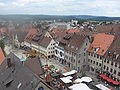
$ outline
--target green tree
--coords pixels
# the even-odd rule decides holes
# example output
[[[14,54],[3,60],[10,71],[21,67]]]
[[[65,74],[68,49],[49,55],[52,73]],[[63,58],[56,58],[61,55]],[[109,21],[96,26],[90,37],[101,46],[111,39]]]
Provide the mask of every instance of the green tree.
[[[2,40],[0,40],[0,46],[2,49],[3,51],[5,47],[4,41]]]

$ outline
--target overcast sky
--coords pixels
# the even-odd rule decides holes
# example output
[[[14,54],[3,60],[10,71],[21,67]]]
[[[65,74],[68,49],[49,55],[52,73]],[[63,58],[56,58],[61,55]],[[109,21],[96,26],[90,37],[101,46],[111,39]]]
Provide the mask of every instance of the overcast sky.
[[[56,15],[88,15],[105,16],[112,16],[117,17],[119,16],[120,18],[120,0],[0,0],[0,14],[39,14]]]

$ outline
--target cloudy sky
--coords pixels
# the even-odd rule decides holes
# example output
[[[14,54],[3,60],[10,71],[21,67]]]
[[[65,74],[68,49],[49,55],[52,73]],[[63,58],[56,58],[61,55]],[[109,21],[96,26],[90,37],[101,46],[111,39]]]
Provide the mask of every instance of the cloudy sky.
[[[120,18],[120,0],[0,0],[0,14],[39,14],[56,15],[88,15],[105,16],[112,16],[116,17],[119,16]]]

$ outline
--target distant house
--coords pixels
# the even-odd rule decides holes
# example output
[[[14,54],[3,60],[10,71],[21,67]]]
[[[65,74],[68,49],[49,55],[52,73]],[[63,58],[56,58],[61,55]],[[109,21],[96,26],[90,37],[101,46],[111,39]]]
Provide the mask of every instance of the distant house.
[[[1,63],[5,60],[5,56],[1,48],[0,49],[0,64],[3,64]]]
[[[99,73],[103,72],[102,71],[103,66],[103,62],[104,58],[103,58],[105,54],[108,50],[113,42],[114,38],[114,36],[113,35],[109,35],[104,33],[96,33],[98,34],[93,34],[93,39],[91,44],[90,45],[90,46],[87,51],[88,51],[88,61],[90,68],[90,72]]]
[[[49,86],[40,78],[35,74],[27,67],[21,62],[20,62],[19,58],[18,58],[12,53],[9,54],[9,55],[0,66],[0,90],[54,90]]]
[[[35,35],[37,35],[38,32],[40,32],[36,29],[33,29],[29,31],[24,40],[24,45],[28,47],[31,47],[31,43],[32,39]]]
[[[24,40],[28,32],[24,31],[15,31],[13,35],[14,35],[13,38],[14,45],[18,46],[16,47],[24,46]]]
[[[88,66],[87,65],[86,61],[87,63],[86,51],[89,46],[89,40],[87,36],[81,35],[78,33],[63,33],[59,35],[63,38],[58,37],[57,39],[58,43],[57,45],[56,43],[55,52],[56,60],[60,60],[58,61],[65,65],[69,68],[71,69],[75,69],[79,71],[81,71],[84,67]]]
[[[32,40],[31,45],[32,49],[37,51],[38,52],[39,52],[43,55],[48,58],[52,58],[54,56],[54,52],[55,48],[54,50],[55,42],[52,38],[50,38],[45,36],[41,34],[39,34],[35,36]]]
[[[42,55],[47,58],[50,58],[54,56],[54,50],[55,42],[53,38],[51,37],[53,36],[48,36],[51,34],[47,33],[43,32],[45,31],[38,31],[40,32],[36,32],[32,34],[27,33],[30,34],[26,36],[28,37],[25,38],[24,44],[29,47],[33,50],[40,53]]]

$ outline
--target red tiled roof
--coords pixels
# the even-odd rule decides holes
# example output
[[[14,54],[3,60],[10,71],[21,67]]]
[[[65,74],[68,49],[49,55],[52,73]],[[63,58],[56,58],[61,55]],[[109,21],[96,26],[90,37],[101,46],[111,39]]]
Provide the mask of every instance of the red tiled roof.
[[[38,33],[38,30],[36,29],[31,29],[28,33],[25,38],[25,41],[30,42],[31,42],[32,38]]]
[[[92,43],[88,49],[88,52],[94,52],[99,55],[104,55],[105,53],[108,49],[112,43],[115,37],[112,35],[108,35],[104,33],[100,33],[96,34],[93,34],[94,39]],[[95,51],[95,49],[96,49],[96,50]]]
[[[5,59],[5,57],[3,52],[1,48],[0,49],[0,65]]]
[[[76,32],[80,32],[80,30],[76,29],[72,29],[68,30],[65,30],[65,32],[72,33]]]
[[[36,29],[34,28],[30,29],[17,29],[13,31],[27,31],[25,32],[33,31]]]

